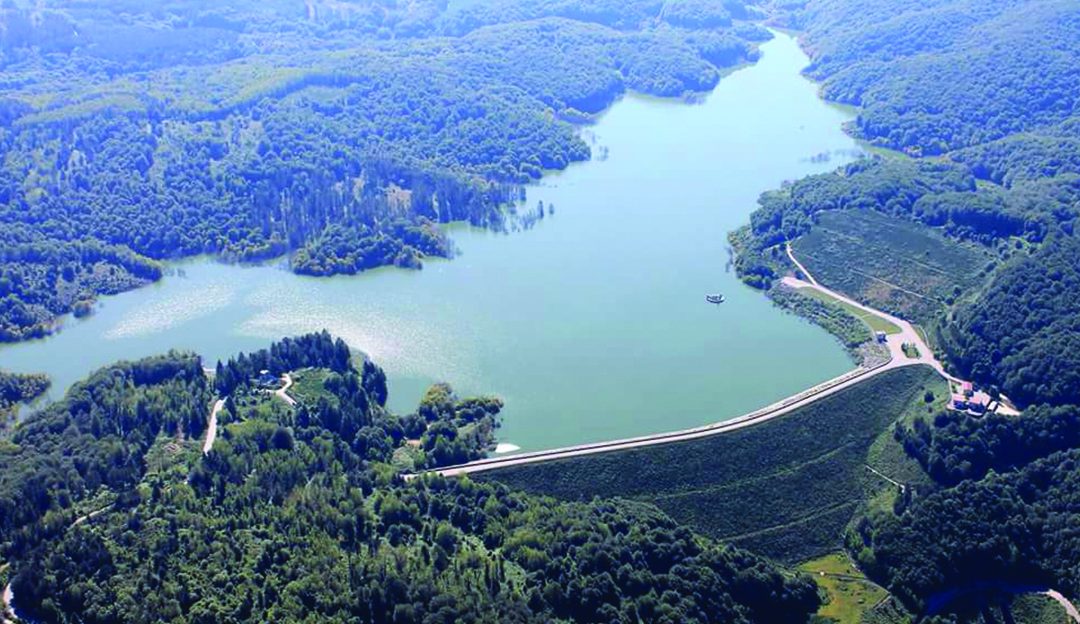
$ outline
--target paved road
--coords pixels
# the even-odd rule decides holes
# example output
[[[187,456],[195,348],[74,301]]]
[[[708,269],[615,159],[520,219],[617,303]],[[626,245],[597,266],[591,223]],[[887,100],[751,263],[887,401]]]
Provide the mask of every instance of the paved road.
[[[758,424],[779,417],[841,391],[887,371],[922,363],[918,361],[894,359],[873,368],[862,367],[759,410],[734,419],[700,427],[672,432],[562,448],[479,460],[466,464],[430,471],[445,476],[457,476],[513,466],[630,449],[703,438],[733,431]]]
[[[959,384],[960,380],[946,372],[941,362],[935,357],[933,352],[910,322],[870,307],[846,296],[823,286],[813,278],[811,274],[795,257],[790,242],[785,246],[789,258],[806,278],[806,281],[789,276],[783,278],[782,282],[790,287],[814,289],[854,307],[887,320],[901,329],[900,333],[888,337],[887,342],[893,358],[908,359],[902,348],[905,343],[914,344],[919,353],[918,361],[934,368],[940,375],[949,380]]]
[[[819,285],[788,276],[781,279],[786,286],[798,289],[811,289],[819,291],[866,312],[879,316],[900,328],[900,333],[887,336],[886,340],[892,359],[925,364],[932,367],[943,377],[958,384],[960,380],[946,372],[942,364],[911,323],[860,303],[848,297]],[[918,358],[909,358],[903,351],[903,344],[914,344],[919,354]]]
[[[958,381],[946,372],[929,347],[910,323],[889,314],[876,310],[820,285],[795,257],[789,245],[786,252],[805,277],[805,281],[790,276],[782,279],[784,283],[795,288],[813,288],[869,313],[877,315],[897,325],[902,331],[886,338],[891,358],[888,362],[872,368],[860,368],[764,408],[737,418],[701,427],[666,433],[501,457],[483,459],[461,465],[430,471],[445,476],[456,476],[514,466],[644,447],[702,438],[729,432],[768,421],[830,396],[887,371],[907,366],[928,365],[948,380]],[[902,351],[905,343],[913,343],[919,351],[919,358],[910,358]]]
[[[787,256],[802,274],[804,277],[806,282],[815,287],[820,287],[820,285],[808,270],[801,263],[794,255],[791,244],[792,243],[788,242],[785,245]]]

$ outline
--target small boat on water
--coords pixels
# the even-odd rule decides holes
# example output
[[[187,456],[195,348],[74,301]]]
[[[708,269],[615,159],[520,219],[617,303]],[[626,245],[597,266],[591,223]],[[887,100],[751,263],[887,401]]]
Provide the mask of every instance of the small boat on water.
[[[706,294],[705,298],[708,303],[717,304],[721,304],[725,302],[725,297],[721,294]]]

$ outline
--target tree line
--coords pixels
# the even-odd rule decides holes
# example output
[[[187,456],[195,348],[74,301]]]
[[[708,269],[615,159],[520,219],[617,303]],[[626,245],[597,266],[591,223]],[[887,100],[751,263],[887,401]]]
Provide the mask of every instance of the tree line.
[[[45,393],[51,384],[47,375],[41,374],[28,374],[16,373],[0,370],[0,428],[6,427],[17,410],[20,404],[29,403]]]
[[[967,0],[944,0],[931,6],[916,0],[838,0],[782,9],[778,19],[801,29],[813,62],[806,73],[822,82],[825,97],[861,107],[851,129],[859,137],[916,158],[874,157],[820,176],[811,176],[765,194],[749,225],[731,237],[740,255],[735,265],[746,282],[766,289],[791,268],[783,245],[814,230],[825,210],[870,210],[933,228],[960,244],[980,244],[994,258],[982,271],[984,285],[949,302],[926,326],[945,361],[959,375],[1008,395],[1025,409],[1021,417],[940,412],[896,424],[891,442],[920,467],[902,490],[860,510],[845,532],[846,546],[865,572],[895,595],[907,617],[926,622],[991,622],[997,597],[1020,588],[1053,587],[1074,600],[1080,595],[1074,522],[1077,496],[1077,398],[1080,394],[1080,365],[1075,356],[1078,324],[1076,219],[1080,211],[1080,179],[1077,175],[1076,68],[1080,66],[1080,13],[1075,5],[1053,1],[980,3]],[[975,615],[959,611],[956,596],[975,596]],[[888,614],[874,613],[871,621],[886,621]]]
[[[262,367],[314,366],[321,385],[305,381],[296,409],[247,384],[233,383],[214,448],[205,456],[197,439],[212,393],[197,358],[176,354],[107,367],[76,386],[64,399],[21,425],[14,439],[20,448],[2,477],[3,558],[10,563],[20,614],[45,621],[115,622],[165,619],[178,622],[263,621],[392,622],[398,624],[453,622],[804,622],[820,603],[811,579],[782,571],[768,560],[695,534],[648,504],[607,499],[574,504],[517,492],[500,485],[429,476],[404,483],[393,466],[393,455],[418,433],[437,464],[444,439],[460,440],[462,431],[496,415],[502,403],[492,398],[458,399],[447,385],[429,390],[414,413],[401,418],[385,409],[385,378],[372,362],[357,368],[336,340],[324,333],[298,337],[222,363],[218,370],[239,377]],[[105,492],[114,503],[74,524],[75,509]],[[49,502],[30,515],[26,500]]]
[[[708,19],[690,29],[658,24],[659,2],[609,3],[567,0],[559,2],[504,2],[451,12],[439,2],[383,2],[358,5],[255,3],[124,3],[103,8],[69,0],[32,10],[12,3],[0,9],[0,66],[20,84],[0,97],[0,221],[5,224],[0,240],[0,340],[19,340],[48,334],[59,314],[90,314],[97,296],[135,288],[162,276],[157,261],[208,253],[236,262],[287,256],[292,270],[309,275],[351,274],[383,265],[420,269],[425,258],[452,256],[452,246],[440,224],[457,221],[498,229],[507,228],[508,208],[523,199],[523,184],[591,155],[569,120],[586,121],[629,89],[670,97],[712,89],[724,69],[756,57],[755,42],[769,36],[762,28]],[[734,16],[747,13],[733,0],[721,10]]]

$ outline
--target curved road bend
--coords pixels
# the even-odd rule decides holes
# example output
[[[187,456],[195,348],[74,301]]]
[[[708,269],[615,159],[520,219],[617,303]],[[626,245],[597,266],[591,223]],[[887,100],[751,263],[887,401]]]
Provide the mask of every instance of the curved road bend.
[[[296,406],[296,400],[286,393],[294,383],[290,373],[283,373],[281,379],[284,386],[273,392],[277,396],[289,406]]]
[[[959,379],[946,372],[943,365],[934,355],[933,351],[910,322],[884,312],[877,310],[821,285],[795,256],[789,241],[786,245],[787,256],[805,277],[805,281],[791,276],[785,276],[781,282],[788,286],[796,289],[809,288],[819,291],[847,304],[884,319],[900,328],[902,333],[887,337],[887,342],[893,359],[908,359],[903,352],[903,343],[914,344],[919,353],[919,358],[911,361],[927,364],[932,367],[944,378],[955,383],[961,383]]]
[[[0,624],[13,624],[17,621],[18,615],[16,614],[12,605],[13,598],[13,594],[11,582],[8,582],[0,595],[0,620]]]
[[[217,428],[218,415],[224,407],[226,399],[217,399],[212,408],[202,449],[203,454],[208,454],[212,448],[217,436]],[[297,401],[287,394],[287,392],[293,384],[293,380],[289,374],[285,373],[282,377],[283,386],[273,393],[290,406],[295,406]]]
[[[804,277],[806,282],[815,287],[820,287],[820,285],[812,275],[799,260],[796,259],[793,253],[792,247],[790,242],[786,242],[785,245],[787,256]],[[797,281],[802,281],[797,278],[791,278]]]
[[[820,285],[794,256],[789,243],[787,250],[789,257],[807,279],[807,281],[788,276],[783,278],[783,283],[795,288],[813,288],[855,307],[888,320],[901,328],[901,333],[885,337],[891,358],[888,362],[872,368],[860,368],[828,381],[779,402],[737,418],[700,427],[672,432],[514,455],[503,457],[482,459],[464,464],[426,472],[421,474],[435,473],[444,476],[456,476],[514,466],[643,447],[702,438],[729,432],[768,421],[825,398],[887,371],[914,365],[928,365],[949,381],[960,381],[946,372],[929,347],[910,323],[896,317],[869,307]],[[919,351],[919,358],[908,358],[903,351],[904,343],[913,343]],[[407,480],[418,475],[406,475]]]
[[[1055,590],[1051,589],[1043,592],[1043,594],[1058,602],[1065,610],[1070,620],[1077,623],[1080,623],[1080,612],[1072,602],[1062,594]]]

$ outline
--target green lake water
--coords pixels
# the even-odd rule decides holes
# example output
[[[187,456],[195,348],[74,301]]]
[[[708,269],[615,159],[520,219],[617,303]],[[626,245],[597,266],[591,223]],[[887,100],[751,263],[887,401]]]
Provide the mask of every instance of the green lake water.
[[[49,373],[59,392],[101,365],[179,348],[197,351],[210,363],[237,352],[259,348],[280,337],[325,328],[372,356],[389,373],[392,408],[409,412],[428,383],[448,380],[463,394],[492,393],[507,401],[500,441],[533,450],[694,426],[738,416],[844,372],[853,366],[838,343],[824,331],[777,309],[761,294],[741,285],[729,269],[727,233],[746,222],[760,193],[791,179],[829,170],[858,155],[858,145],[841,130],[851,115],[816,98],[816,87],[798,74],[808,60],[790,37],[782,34],[763,46],[763,59],[730,75],[699,105],[630,95],[583,132],[607,158],[575,165],[529,189],[527,205],[553,204],[556,212],[530,230],[501,234],[455,226],[452,233],[461,255],[450,261],[429,261],[423,271],[384,269],[353,277],[305,278],[286,272],[280,263],[253,267],[230,266],[203,259],[174,264],[175,274],[150,287],[104,299],[96,314],[86,320],[65,319],[63,330],[51,338],[0,348],[0,368]],[[722,292],[728,301],[718,307],[704,302],[705,293]]]

